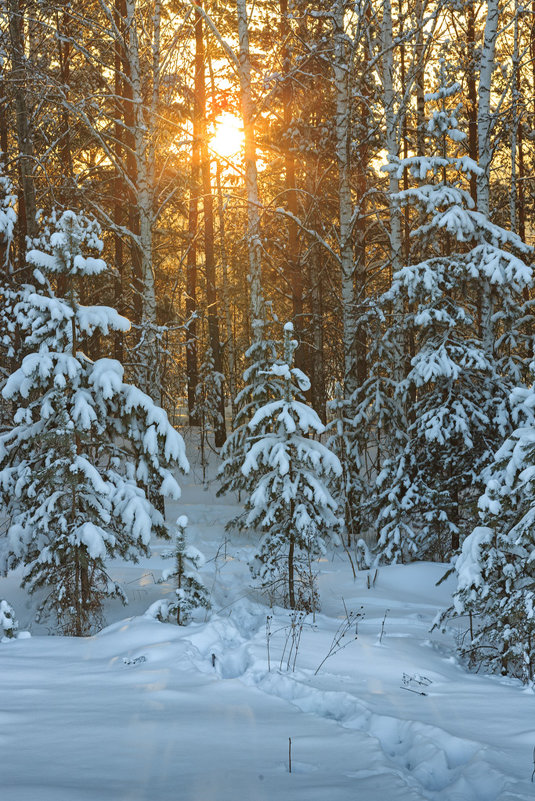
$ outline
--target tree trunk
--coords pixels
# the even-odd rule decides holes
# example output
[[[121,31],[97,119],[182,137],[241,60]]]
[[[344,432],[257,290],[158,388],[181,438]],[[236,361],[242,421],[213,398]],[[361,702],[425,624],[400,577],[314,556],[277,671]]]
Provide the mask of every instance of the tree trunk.
[[[209,338],[216,372],[222,373],[222,362],[217,299],[214,239],[214,216],[210,158],[207,137],[205,70],[205,51],[202,18],[199,8],[202,8],[202,0],[198,0],[195,12],[196,66],[198,56],[198,67],[195,71],[195,94],[197,99],[201,132],[201,168],[203,192],[205,272],[208,325]],[[226,439],[225,412],[223,388],[218,401],[219,420],[215,428],[214,434],[216,447],[222,447]]]
[[[21,182],[21,190],[19,194],[19,212],[18,216],[19,238],[19,263],[25,272],[26,235],[31,238],[37,236],[36,205],[35,189],[33,173],[34,159],[33,144],[26,95],[26,61],[24,53],[23,34],[23,13],[20,0],[8,0],[10,53],[12,66],[11,75],[12,90],[15,97],[16,129],[19,158],[18,163]]]
[[[498,26],[499,12],[498,0],[488,0],[487,7],[488,8],[484,34],[484,40],[481,54],[479,92],[478,125],[478,139],[479,165],[482,169],[481,174],[477,176],[477,210],[488,217],[490,212],[490,170],[492,154],[491,143],[491,136],[493,125],[491,114],[491,85]],[[493,299],[491,286],[489,280],[485,279],[482,284],[481,293],[481,334],[483,347],[488,356],[492,358],[494,347],[494,337],[492,321],[493,311]]]
[[[256,157],[255,115],[251,85],[251,63],[250,59],[248,22],[246,0],[236,0],[238,23],[239,53],[239,64],[238,68],[240,84],[241,104],[244,133],[245,180],[247,199],[247,238],[249,261],[249,277],[251,321],[254,336],[259,336],[262,330],[262,326],[255,325],[256,320],[262,322],[265,317],[264,303],[262,293],[261,264],[262,252],[261,247],[260,210]]]
[[[354,277],[355,269],[352,238],[352,219],[353,213],[351,193],[351,104],[349,80],[350,76],[350,63],[345,28],[345,3],[341,0],[335,0],[332,11],[334,54],[333,64],[336,102],[335,132],[336,138],[336,154],[338,170],[339,253],[340,251],[343,340],[344,362],[344,395],[347,400],[352,397],[356,389],[355,360],[354,356],[355,340],[355,298]]]
[[[299,254],[297,218],[298,212],[296,185],[296,173],[295,158],[291,148],[291,144],[287,139],[284,146],[285,184],[286,208],[291,216],[288,220],[288,242],[286,258],[289,269],[289,281],[291,289],[292,315],[295,337],[299,343],[303,343],[303,280]],[[280,30],[282,46],[282,93],[283,115],[283,135],[287,137],[290,130],[293,118],[293,89],[291,81],[291,55],[288,42],[291,33],[288,15],[288,0],[280,0]],[[297,348],[295,363],[298,368],[304,369],[305,347]]]
[[[478,158],[478,110],[476,76],[476,72],[475,11],[473,2],[467,3],[467,37],[468,59],[466,78],[467,82],[468,112],[468,156],[477,162]],[[477,201],[477,178],[473,173],[470,177],[470,194],[475,204]]]
[[[383,50],[383,84],[385,111],[386,133],[386,147],[389,157],[395,161],[399,154],[399,147],[397,125],[397,117],[395,109],[394,74],[394,64],[393,53],[394,43],[391,4],[390,0],[383,0],[382,46]],[[390,241],[390,270],[392,275],[400,268],[402,247],[401,226],[399,207],[394,197],[399,191],[399,180],[394,171],[389,171],[389,207],[390,229],[389,235]],[[393,361],[397,367],[395,377],[396,382],[401,381],[404,376],[404,339],[401,327],[401,320],[403,312],[402,301],[396,301],[393,311],[393,322],[397,329],[396,354]]]

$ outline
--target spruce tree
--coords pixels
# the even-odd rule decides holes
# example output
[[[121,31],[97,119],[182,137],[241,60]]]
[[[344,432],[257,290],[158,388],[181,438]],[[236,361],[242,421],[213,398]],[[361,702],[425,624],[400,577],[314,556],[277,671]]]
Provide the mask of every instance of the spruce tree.
[[[459,649],[472,665],[483,666],[504,674],[515,676],[527,682],[535,679],[535,387],[514,389],[510,399],[517,427],[498,450],[486,473],[487,481],[485,491],[478,501],[480,522],[465,540],[461,552],[454,564],[457,582],[453,605],[442,616],[442,622],[451,617],[470,617],[470,630],[459,642]]]
[[[206,477],[206,468],[207,462],[206,449],[209,445],[209,433],[224,429],[224,422],[221,412],[221,400],[224,396],[224,376],[215,370],[214,358],[210,344],[208,342],[200,368],[197,385],[195,389],[195,404],[192,411],[193,418],[198,421],[200,430],[200,440],[201,462],[203,473],[203,482]]]
[[[248,477],[242,473],[241,468],[253,440],[248,424],[259,407],[275,397],[277,390],[275,386],[276,379],[267,380],[271,366],[275,363],[277,356],[277,341],[267,337],[267,323],[257,320],[253,323],[253,342],[244,355],[249,365],[243,373],[244,386],[235,399],[237,411],[233,424],[233,429],[222,448],[221,455],[222,461],[218,473],[220,484],[217,495],[226,494],[232,491],[248,493],[252,490]],[[244,516],[240,514],[226,524],[228,528],[243,528]]]
[[[341,524],[336,514],[337,505],[327,484],[342,473],[340,461],[327,447],[309,435],[322,435],[325,428],[315,411],[297,398],[310,387],[308,378],[293,365],[293,356],[297,343],[292,339],[293,325],[287,322],[284,332],[284,356],[267,371],[266,380],[273,380],[275,397],[256,411],[248,426],[254,438],[241,469],[250,486],[254,488],[245,504],[247,527],[260,530],[263,535],[251,567],[253,576],[259,579],[261,587],[268,591],[272,598],[281,601],[290,607],[310,610],[317,608],[317,590],[312,562],[326,552],[326,541],[337,542]]]
[[[481,171],[477,164],[458,150],[465,136],[457,127],[458,108],[452,104],[460,86],[443,84],[425,99],[435,107],[427,127],[430,154],[391,162],[387,168],[401,177],[407,169],[418,183],[397,195],[399,205],[413,204],[419,209],[421,225],[412,233],[428,259],[402,267],[394,274],[391,288],[380,300],[385,313],[389,306],[404,309],[402,325],[415,347],[407,372],[394,384],[391,396],[400,410],[399,419],[405,421],[380,469],[372,499],[378,534],[377,554],[386,561],[404,561],[416,558],[448,559],[471,528],[471,510],[484,485],[483,473],[500,441],[512,430],[507,397],[517,375],[511,375],[510,353],[520,349],[523,333],[517,324],[506,332],[503,322],[513,320],[513,310],[523,306],[522,291],[531,283],[531,271],[518,256],[531,251],[518,237],[495,224],[477,210],[462,182]],[[486,281],[491,286],[495,312],[492,319],[493,339],[490,343],[480,318],[480,292]],[[380,368],[395,376],[396,364],[386,361]],[[376,411],[377,396],[367,396],[368,409]]]
[[[145,393],[123,381],[123,368],[116,360],[103,358],[93,362],[80,350],[85,339],[96,332],[126,331],[130,323],[109,307],[80,305],[77,289],[79,281],[103,274],[107,267],[103,259],[85,254],[86,250],[102,251],[98,225],[84,216],[68,211],[52,217],[37,246],[26,255],[39,285],[18,308],[17,323],[25,333],[25,347],[33,349],[7,381],[2,393],[15,409],[10,429],[0,436],[0,495],[11,524],[0,545],[0,564],[3,571],[24,565],[23,584],[31,593],[42,588],[45,594],[39,614],[54,614],[63,631],[83,636],[98,621],[105,596],[125,597],[120,587],[108,576],[106,560],[114,556],[134,561],[148,551],[151,535],[168,536],[166,522],[149,498],[148,488],[175,499],[181,495],[173,471],[189,469],[181,436],[170,426],[167,416]],[[64,297],[55,295],[51,282],[56,277],[65,289]]]

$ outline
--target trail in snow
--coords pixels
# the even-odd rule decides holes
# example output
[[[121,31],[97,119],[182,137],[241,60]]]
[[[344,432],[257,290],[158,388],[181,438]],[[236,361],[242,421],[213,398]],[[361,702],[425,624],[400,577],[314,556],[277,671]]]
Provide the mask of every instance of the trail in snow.
[[[407,783],[408,788],[429,801],[436,798],[442,801],[486,801],[533,798],[533,794],[523,794],[518,781],[494,768],[492,751],[480,743],[454,736],[442,728],[413,720],[406,720],[374,713],[363,701],[346,692],[324,691],[314,686],[312,671],[267,670],[253,655],[251,644],[262,641],[265,622],[265,609],[244,601],[235,605],[230,616],[223,618],[216,617],[199,632],[187,638],[195,650],[189,657],[202,673],[210,670],[210,655],[215,657],[214,671],[223,679],[239,678],[246,684],[291,703],[303,712],[335,721],[342,726],[365,734],[380,746],[383,765],[372,770],[368,767],[354,773],[356,779],[382,772],[394,772]]]

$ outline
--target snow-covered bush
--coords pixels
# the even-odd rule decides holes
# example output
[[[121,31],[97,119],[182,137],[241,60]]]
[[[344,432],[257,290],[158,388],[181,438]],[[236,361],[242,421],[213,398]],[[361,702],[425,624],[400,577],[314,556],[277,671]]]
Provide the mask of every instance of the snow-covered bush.
[[[310,387],[308,379],[299,369],[292,366],[293,354],[297,344],[292,338],[293,326],[288,322],[284,332],[284,358],[266,370],[266,383],[272,379],[280,394],[257,410],[248,426],[254,438],[243,462],[242,472],[253,489],[246,501],[246,526],[264,532],[251,569],[253,574],[274,599],[279,600],[293,608],[316,609],[317,597],[313,561],[325,552],[325,541],[337,542],[341,523],[335,513],[337,505],[328,488],[328,482],[342,473],[340,461],[326,446],[308,436],[323,433],[325,428],[315,411],[295,398]]]
[[[181,494],[173,471],[188,469],[182,438],[170,425],[165,412],[140,390],[123,382],[123,368],[117,361],[105,358],[93,362],[80,350],[85,339],[97,331],[103,335],[128,329],[130,323],[109,307],[80,305],[77,293],[77,281],[102,274],[107,268],[102,259],[84,254],[85,249],[102,250],[97,224],[82,215],[66,212],[50,221],[38,246],[27,254],[40,289],[30,292],[18,312],[17,322],[25,334],[25,346],[34,349],[7,381],[2,393],[15,409],[10,429],[0,436],[0,495],[11,522],[5,538],[0,541],[0,569],[5,570],[24,565],[23,584],[31,593],[42,587],[46,592],[40,613],[54,613],[64,631],[80,635],[88,632],[99,615],[104,596],[124,596],[120,587],[109,578],[105,559],[118,556],[132,560],[148,550],[151,534],[168,535],[164,518],[151,502],[148,490],[176,499]],[[57,297],[47,276],[60,277],[66,296]]]
[[[188,518],[184,514],[177,519],[177,530],[173,549],[162,553],[163,558],[173,558],[174,566],[163,571],[161,581],[165,582],[173,579],[176,583],[176,600],[170,601],[163,599],[152,604],[146,614],[163,622],[174,619],[178,625],[185,625],[190,619],[192,610],[201,607],[207,609],[211,606],[207,590],[200,577],[198,571],[205,562],[204,555],[195,547],[187,544],[186,533]]]

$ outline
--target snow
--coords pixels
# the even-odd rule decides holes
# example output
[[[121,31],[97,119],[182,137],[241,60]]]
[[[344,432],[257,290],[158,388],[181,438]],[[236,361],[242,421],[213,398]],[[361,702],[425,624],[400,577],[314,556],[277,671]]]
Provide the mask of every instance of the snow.
[[[32,638],[0,642],[2,777],[1,801],[116,801],[120,799],[171,801],[356,801],[522,801],[533,798],[532,751],[535,743],[534,694],[515,680],[469,672],[454,657],[454,638],[464,625],[456,620],[449,632],[430,631],[435,614],[452,602],[453,578],[436,586],[447,566],[429,563],[398,565],[360,572],[354,581],[347,559],[341,550],[318,561],[321,613],[304,618],[297,653],[292,634],[300,624],[286,609],[266,607],[252,588],[246,563],[256,545],[254,532],[228,540],[223,524],[238,511],[236,504],[215,498],[216,482],[205,489],[191,477],[180,501],[168,504],[168,520],[188,515],[188,540],[208,557],[200,573],[211,594],[213,612],[199,611],[187,627],[161,623],[144,613],[154,604],[175,599],[173,584],[156,584],[166,566],[162,553],[170,546],[159,539],[152,543],[153,555],[134,565],[117,560],[107,564],[112,579],[121,583],[130,597],[129,618],[118,601],[107,600],[108,627],[88,639],[48,636],[46,627],[32,622],[38,597],[29,600],[18,587],[19,574],[0,579],[0,595],[14,607],[21,628],[30,630]],[[344,609],[363,614],[347,635],[348,645],[327,659],[315,675],[345,617]],[[292,751],[292,774],[288,772],[289,737]],[[194,462],[192,476],[201,471]]]

